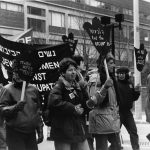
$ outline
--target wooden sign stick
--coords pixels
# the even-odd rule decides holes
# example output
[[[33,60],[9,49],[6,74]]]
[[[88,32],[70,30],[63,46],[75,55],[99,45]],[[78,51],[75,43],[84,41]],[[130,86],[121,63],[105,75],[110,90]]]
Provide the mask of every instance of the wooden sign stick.
[[[21,96],[21,101],[24,101],[25,89],[26,85],[26,81],[23,81],[22,89]]]
[[[106,74],[108,80],[110,78],[107,65],[106,59],[104,59],[104,63]]]

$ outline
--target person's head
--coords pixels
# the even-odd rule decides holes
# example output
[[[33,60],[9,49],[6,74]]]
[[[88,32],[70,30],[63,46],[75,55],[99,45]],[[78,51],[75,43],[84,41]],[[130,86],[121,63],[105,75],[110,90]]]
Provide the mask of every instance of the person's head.
[[[84,70],[85,68],[84,60],[82,56],[78,55],[74,55],[72,58],[76,63],[78,68],[81,70]]]
[[[112,78],[116,75],[114,75],[115,65],[115,61],[114,57],[111,52],[109,52],[106,57],[106,61],[109,74]],[[98,71],[100,75],[100,80],[102,86],[107,78],[106,75],[106,73],[104,63],[101,63],[100,57],[97,61],[98,66],[96,67],[98,67]]]
[[[16,87],[22,87],[23,80],[20,78],[19,73],[19,69],[18,69],[16,61],[13,61],[12,66],[12,81]]]
[[[19,76],[18,72],[13,72],[12,79],[13,81],[18,83],[22,83],[23,81]]]
[[[129,78],[129,69],[126,67],[122,67],[118,68],[116,72],[117,76],[117,79],[123,81],[127,81]]]
[[[68,81],[70,82],[74,81],[76,77],[76,73],[77,65],[75,61],[70,58],[65,58],[61,60],[59,67],[59,71],[62,76]]]
[[[115,68],[115,59],[113,55],[111,54],[113,53],[108,53],[106,57],[106,60],[109,73],[113,73]]]

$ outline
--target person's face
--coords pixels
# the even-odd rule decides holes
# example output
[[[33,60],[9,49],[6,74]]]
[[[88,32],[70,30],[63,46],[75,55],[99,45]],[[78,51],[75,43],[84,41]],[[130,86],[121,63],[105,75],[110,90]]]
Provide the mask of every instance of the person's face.
[[[75,81],[76,75],[76,68],[72,65],[70,65],[66,71],[67,72],[63,73],[64,78],[69,82],[73,81],[74,79]]]
[[[13,74],[13,78],[16,82],[20,83],[24,81],[21,79],[20,78],[18,74],[19,73],[14,72]]]
[[[111,74],[112,73],[114,72],[115,64],[113,59],[111,59],[107,62],[108,70]]]
[[[125,73],[120,73],[122,72],[118,73],[118,75],[117,75],[119,80],[125,80]]]

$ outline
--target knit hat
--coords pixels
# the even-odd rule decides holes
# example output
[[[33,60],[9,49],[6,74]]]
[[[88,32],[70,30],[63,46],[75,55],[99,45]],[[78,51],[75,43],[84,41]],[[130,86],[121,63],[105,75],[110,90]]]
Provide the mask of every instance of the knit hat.
[[[120,67],[119,70],[118,68],[116,72],[117,74],[122,73],[128,74],[129,73],[129,69],[127,67],[123,66],[124,67]]]

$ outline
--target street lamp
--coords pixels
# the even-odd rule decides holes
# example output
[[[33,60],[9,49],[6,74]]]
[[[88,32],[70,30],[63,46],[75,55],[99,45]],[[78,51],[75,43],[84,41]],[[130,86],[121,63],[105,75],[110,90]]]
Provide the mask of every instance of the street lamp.
[[[115,51],[114,36],[114,30],[115,28],[119,28],[119,30],[122,30],[121,24],[124,20],[124,15],[122,14],[116,14],[115,17],[115,22],[117,23],[110,23],[110,17],[106,16],[102,16],[101,19],[101,23],[104,25],[110,26],[110,27],[112,31],[112,53],[115,57]]]

